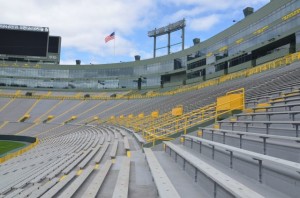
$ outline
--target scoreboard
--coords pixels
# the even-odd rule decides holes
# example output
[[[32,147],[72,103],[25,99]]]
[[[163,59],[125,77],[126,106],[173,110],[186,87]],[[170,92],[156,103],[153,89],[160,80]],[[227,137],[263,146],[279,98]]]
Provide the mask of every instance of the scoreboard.
[[[45,27],[26,26],[14,25],[8,25],[0,24],[0,59],[4,60],[15,61],[45,62],[46,63],[59,63],[60,55],[61,37],[57,36],[49,36],[49,28]]]

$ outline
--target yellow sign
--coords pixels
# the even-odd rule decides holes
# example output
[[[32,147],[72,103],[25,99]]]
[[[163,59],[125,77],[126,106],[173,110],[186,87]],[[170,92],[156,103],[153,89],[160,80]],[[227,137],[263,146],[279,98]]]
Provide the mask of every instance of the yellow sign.
[[[179,106],[172,109],[172,115],[175,116],[179,116],[183,115],[183,106]]]
[[[204,136],[203,135],[203,131],[201,130],[197,132],[197,136],[200,137]]]
[[[25,118],[27,119],[30,118],[30,114],[25,114],[24,117]]]
[[[77,119],[77,116],[71,116],[72,121],[73,120]]]
[[[252,34],[256,35],[260,34],[266,31],[269,27],[268,24],[267,26],[263,26],[265,27],[259,29]]]
[[[225,47],[221,47],[219,50],[219,52],[222,52],[227,50],[228,48],[228,46],[223,46]]]
[[[209,57],[213,55],[213,53],[211,52],[207,54],[206,57]]]
[[[242,37],[240,40],[239,38],[236,42],[236,44],[239,44],[243,42],[244,40]]]
[[[159,111],[155,111],[151,113],[151,116],[154,118],[158,118],[159,114]]]
[[[129,117],[127,118],[133,118],[134,117],[133,114],[131,114],[127,116]]]
[[[243,95],[241,94],[229,94],[231,95],[222,96],[217,98],[217,111],[226,111],[232,109],[242,109],[243,107]]]
[[[300,13],[300,8],[298,8],[298,9],[292,12],[287,15],[286,14],[283,18],[282,16],[282,20],[284,20],[285,21],[290,19],[296,16]]]

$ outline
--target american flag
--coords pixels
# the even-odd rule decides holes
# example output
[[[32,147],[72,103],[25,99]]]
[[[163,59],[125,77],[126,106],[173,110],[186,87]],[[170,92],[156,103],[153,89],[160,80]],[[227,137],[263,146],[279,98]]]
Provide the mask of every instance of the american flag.
[[[111,40],[115,39],[115,32],[114,32],[109,35],[110,36],[105,37],[105,43],[109,42]]]

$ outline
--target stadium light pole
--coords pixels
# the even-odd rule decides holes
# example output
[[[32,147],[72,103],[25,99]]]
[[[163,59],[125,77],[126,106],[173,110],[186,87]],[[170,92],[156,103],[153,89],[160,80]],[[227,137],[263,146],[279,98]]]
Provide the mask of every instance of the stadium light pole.
[[[154,54],[153,55],[155,59],[156,55],[156,29],[155,27],[154,40],[154,50],[153,48]]]
[[[182,44],[182,50],[184,50],[184,40],[185,36],[184,29],[186,25],[185,20],[185,19],[179,21],[168,25],[157,29],[156,27],[154,30],[148,32],[148,36],[154,38],[153,56],[155,59],[156,55],[156,50],[167,48],[168,50],[168,54],[172,53],[171,52],[171,47],[175,45]],[[181,34],[182,41],[178,43],[171,45],[171,33],[177,31],[181,29],[182,31],[182,36]],[[167,46],[156,48],[156,40],[158,36],[166,35],[167,34],[168,36],[168,42]]]
[[[171,39],[171,34],[172,33],[168,32],[168,47],[167,45],[168,49],[168,54],[172,53],[171,52],[171,43],[170,45]]]
[[[183,26],[182,29],[182,50],[184,50],[185,40],[185,26]]]

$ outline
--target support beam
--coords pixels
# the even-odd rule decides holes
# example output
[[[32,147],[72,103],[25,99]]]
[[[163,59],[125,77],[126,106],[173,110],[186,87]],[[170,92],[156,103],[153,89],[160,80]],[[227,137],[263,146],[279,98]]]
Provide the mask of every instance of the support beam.
[[[153,56],[155,59],[156,55],[156,35],[154,35],[154,45]],[[156,32],[156,29],[155,30]]]
[[[172,33],[168,32],[168,47],[167,45],[168,49],[168,54],[172,53],[171,52],[171,43],[170,45],[171,41],[171,34]]]

